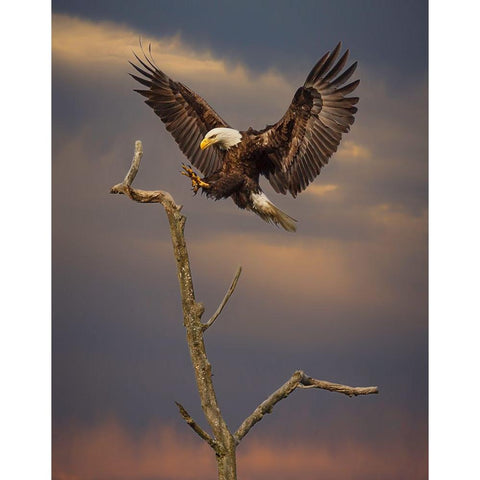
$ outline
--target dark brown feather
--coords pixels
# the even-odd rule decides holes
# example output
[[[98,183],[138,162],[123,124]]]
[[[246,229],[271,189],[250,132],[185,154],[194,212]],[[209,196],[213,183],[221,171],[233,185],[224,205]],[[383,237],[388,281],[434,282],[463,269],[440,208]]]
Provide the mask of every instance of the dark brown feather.
[[[277,149],[275,156],[277,160],[275,167],[270,166],[270,171],[262,171],[276,191],[280,193],[290,192],[294,197],[308,186],[320,172],[321,167],[328,163],[329,159],[337,149],[343,134],[349,131],[350,127],[354,122],[354,115],[358,109],[354,106],[358,101],[358,97],[346,97],[359,85],[359,79],[342,87],[355,71],[358,62],[354,63],[342,73],[348,58],[348,49],[335,64],[341,47],[340,42],[332,52],[324,55],[310,72],[304,85],[297,90],[288,110],[279,122],[257,133],[265,145]]]
[[[130,62],[134,69],[143,76],[129,74],[137,81],[149,90],[134,90],[146,98],[145,103],[150,106],[165,124],[167,129],[172,135],[182,151],[187,156],[191,163],[205,175],[210,175],[221,167],[225,153],[214,146],[202,151],[198,145],[207,132],[214,128],[221,127],[228,127],[227,123],[212,109],[204,99],[179,82],[175,82],[155,66],[154,62],[144,53],[145,60],[134,54],[140,66]]]

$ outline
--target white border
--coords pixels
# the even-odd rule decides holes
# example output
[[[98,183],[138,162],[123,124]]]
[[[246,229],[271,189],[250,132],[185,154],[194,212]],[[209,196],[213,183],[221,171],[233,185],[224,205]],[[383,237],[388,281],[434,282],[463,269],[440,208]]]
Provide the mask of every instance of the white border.
[[[1,397],[2,457],[0,464],[0,477],[11,479],[51,479],[51,274],[51,216],[50,212],[51,172],[51,39],[51,3],[28,1],[15,4],[11,2],[2,6],[0,29],[2,52],[1,98],[2,134],[2,233],[1,237],[2,267],[1,271],[2,287],[1,338],[0,357],[2,393]]]

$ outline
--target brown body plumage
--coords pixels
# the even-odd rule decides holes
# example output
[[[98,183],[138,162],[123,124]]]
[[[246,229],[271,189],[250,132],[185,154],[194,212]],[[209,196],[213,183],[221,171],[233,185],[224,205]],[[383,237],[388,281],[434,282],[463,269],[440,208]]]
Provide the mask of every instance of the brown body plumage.
[[[136,57],[143,68],[132,63],[133,67],[144,76],[131,75],[149,89],[135,90],[147,98],[146,102],[163,121],[190,162],[206,176],[200,179],[190,168],[184,167],[184,173],[190,177],[195,191],[200,188],[207,196],[216,199],[231,197],[239,208],[251,210],[265,220],[280,225],[288,231],[295,231],[295,221],[271,203],[261,189],[259,183],[260,174],[265,176],[276,192],[284,194],[288,192],[294,197],[306,188],[337,149],[343,134],[347,132],[354,121],[358,97],[346,97],[357,87],[359,79],[343,87],[356,69],[356,62],[342,73],[348,57],[348,49],[336,63],[341,48],[339,43],[334,50],[325,54],[313,68],[303,86],[297,90],[288,110],[279,122],[259,131],[251,129],[242,132],[232,129],[204,100],[181,83],[173,81],[156,67],[153,60],[145,55],[145,61]]]

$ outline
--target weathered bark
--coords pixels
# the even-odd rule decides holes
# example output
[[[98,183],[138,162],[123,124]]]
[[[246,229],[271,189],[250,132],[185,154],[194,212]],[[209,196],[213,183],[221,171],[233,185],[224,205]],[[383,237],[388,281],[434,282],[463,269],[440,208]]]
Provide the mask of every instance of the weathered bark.
[[[219,480],[236,480],[236,446],[252,427],[262,419],[265,414],[271,412],[274,405],[298,388],[318,388],[342,393],[351,396],[378,393],[378,387],[352,387],[314,379],[299,371],[295,372],[289,380],[258,406],[233,435],[230,431],[222,415],[217,401],[212,380],[212,367],[208,360],[203,337],[204,333],[216,321],[236,287],[241,271],[239,267],[228,291],[214,315],[205,324],[201,320],[204,310],[203,304],[196,302],[188,253],[184,235],[186,218],[181,212],[182,207],[176,204],[173,198],[167,191],[146,191],[132,188],[131,185],[137,173],[143,153],[141,141],[136,141],[135,146],[135,154],[130,168],[123,182],[112,187],[110,193],[124,194],[135,201],[143,203],[160,203],[164,207],[169,223],[182,302],[183,318],[191,360],[193,366],[202,409],[213,433],[213,438],[196,423],[183,406],[177,403],[180,413],[189,426],[205,441],[212,447],[216,454]]]
[[[184,232],[186,217],[181,214],[181,206],[176,205],[172,197],[169,193],[161,191],[148,191],[133,189],[131,185],[139,168],[140,160],[143,154],[141,142],[137,141],[135,145],[135,155],[130,169],[122,183],[112,187],[111,192],[125,194],[133,200],[144,203],[162,203],[168,218],[176,265],[182,303],[183,315],[190,355],[194,371],[202,408],[214,435],[213,440],[194,422],[183,407],[178,404],[181,414],[199,436],[208,442],[216,452],[220,480],[236,480],[235,441],[224,420],[217,401],[212,380],[212,369],[207,357],[203,337],[203,331],[210,325],[201,323],[204,306],[196,301],[195,297],[188,253],[185,241]]]
[[[308,376],[302,371],[296,371],[289,380],[273,393],[253,411],[251,415],[247,417],[238,429],[234,436],[235,439],[238,444],[254,425],[262,419],[265,414],[271,413],[276,403],[285,398],[298,388],[318,388],[340,393],[351,396],[374,394],[378,393],[378,387],[351,387],[335,383],[315,379]]]

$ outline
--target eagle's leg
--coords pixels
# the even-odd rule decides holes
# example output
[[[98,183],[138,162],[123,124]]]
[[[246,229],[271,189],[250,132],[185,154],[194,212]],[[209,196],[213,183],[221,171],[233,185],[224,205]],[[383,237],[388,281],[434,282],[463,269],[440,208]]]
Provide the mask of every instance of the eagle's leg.
[[[192,183],[192,188],[195,194],[198,190],[201,187],[205,189],[206,189],[210,188],[210,184],[209,184],[205,182],[193,171],[191,167],[189,167],[184,164],[182,164],[182,169],[184,170],[180,173],[190,178]]]

